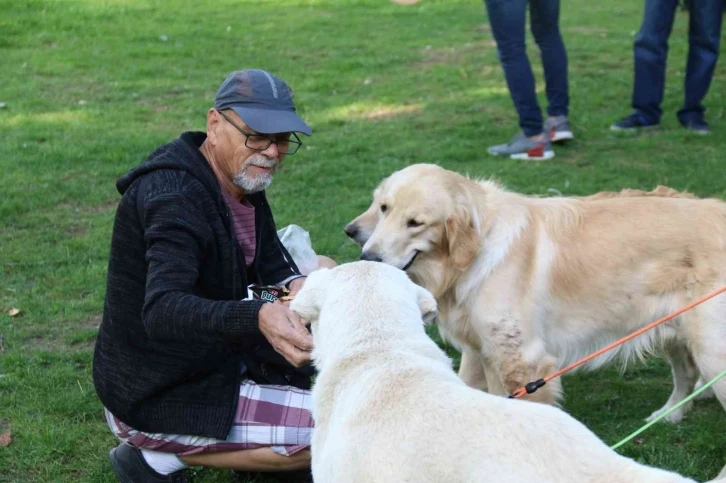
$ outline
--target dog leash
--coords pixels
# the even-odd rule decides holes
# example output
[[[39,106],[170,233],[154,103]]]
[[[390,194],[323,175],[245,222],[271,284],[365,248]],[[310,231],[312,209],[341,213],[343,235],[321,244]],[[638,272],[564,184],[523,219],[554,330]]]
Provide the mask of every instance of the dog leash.
[[[722,288],[710,293],[662,318],[657,320],[634,332],[579,360],[541,379],[529,383],[524,386],[516,389],[508,398],[518,398],[527,394],[532,394],[542,387],[549,381],[579,366],[604,353],[626,342],[663,323],[670,320],[700,304],[726,291],[726,285]]]
[[[659,416],[611,447],[614,450],[626,443],[630,441],[638,435],[668,415],[693,399],[706,390],[720,379],[726,375],[726,370],[720,373],[720,374],[683,400]]]

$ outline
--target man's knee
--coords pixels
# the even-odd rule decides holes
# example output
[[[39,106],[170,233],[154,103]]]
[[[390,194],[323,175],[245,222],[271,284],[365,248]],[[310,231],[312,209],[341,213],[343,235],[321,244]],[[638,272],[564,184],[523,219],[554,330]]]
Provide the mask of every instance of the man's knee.
[[[323,268],[333,268],[337,266],[338,265],[332,258],[325,256],[321,255],[317,255],[318,263],[316,269]]]

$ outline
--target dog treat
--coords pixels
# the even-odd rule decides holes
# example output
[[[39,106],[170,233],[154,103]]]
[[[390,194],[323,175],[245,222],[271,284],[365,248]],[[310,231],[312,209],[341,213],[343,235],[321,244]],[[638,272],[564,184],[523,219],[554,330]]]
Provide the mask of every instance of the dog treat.
[[[247,299],[258,300],[262,300],[266,302],[272,303],[278,300],[284,302],[293,300],[294,296],[290,295],[290,290],[285,286],[262,285],[256,284],[252,284],[248,286],[248,295]]]
[[[255,300],[259,299],[267,302],[272,303],[289,293],[289,288],[269,285],[252,284],[248,286],[248,298],[251,298]]]

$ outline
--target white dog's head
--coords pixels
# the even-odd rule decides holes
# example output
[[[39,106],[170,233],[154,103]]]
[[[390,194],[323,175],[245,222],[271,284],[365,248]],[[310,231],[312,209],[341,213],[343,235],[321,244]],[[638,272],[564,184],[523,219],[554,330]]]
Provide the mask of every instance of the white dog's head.
[[[408,272],[411,277],[436,293],[432,279],[443,284],[444,273],[455,273],[468,267],[481,248],[481,237],[480,216],[466,188],[472,184],[464,177],[435,165],[416,164],[396,172],[382,182],[374,193],[372,205],[366,211],[346,226],[345,233],[362,246],[361,260],[381,261]]]
[[[424,333],[423,324],[432,322],[437,314],[436,301],[428,291],[412,282],[405,272],[385,264],[364,261],[340,265],[332,269],[322,269],[312,272],[290,306],[292,310],[311,323],[315,346],[313,358],[317,366],[320,354],[329,354],[331,350],[344,350],[346,345],[354,344],[376,337],[397,337],[413,331]]]

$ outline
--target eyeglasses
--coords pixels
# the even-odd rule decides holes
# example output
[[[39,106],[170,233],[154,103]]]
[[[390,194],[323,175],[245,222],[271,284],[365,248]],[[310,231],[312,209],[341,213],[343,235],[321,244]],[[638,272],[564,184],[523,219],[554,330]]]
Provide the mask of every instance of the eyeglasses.
[[[280,154],[292,155],[296,153],[302,144],[299,138],[294,132],[290,133],[286,133],[287,138],[273,139],[265,135],[249,133],[245,131],[238,126],[226,115],[221,111],[217,111],[222,117],[246,137],[245,146],[251,149],[262,151],[268,149],[271,144],[275,143]]]

